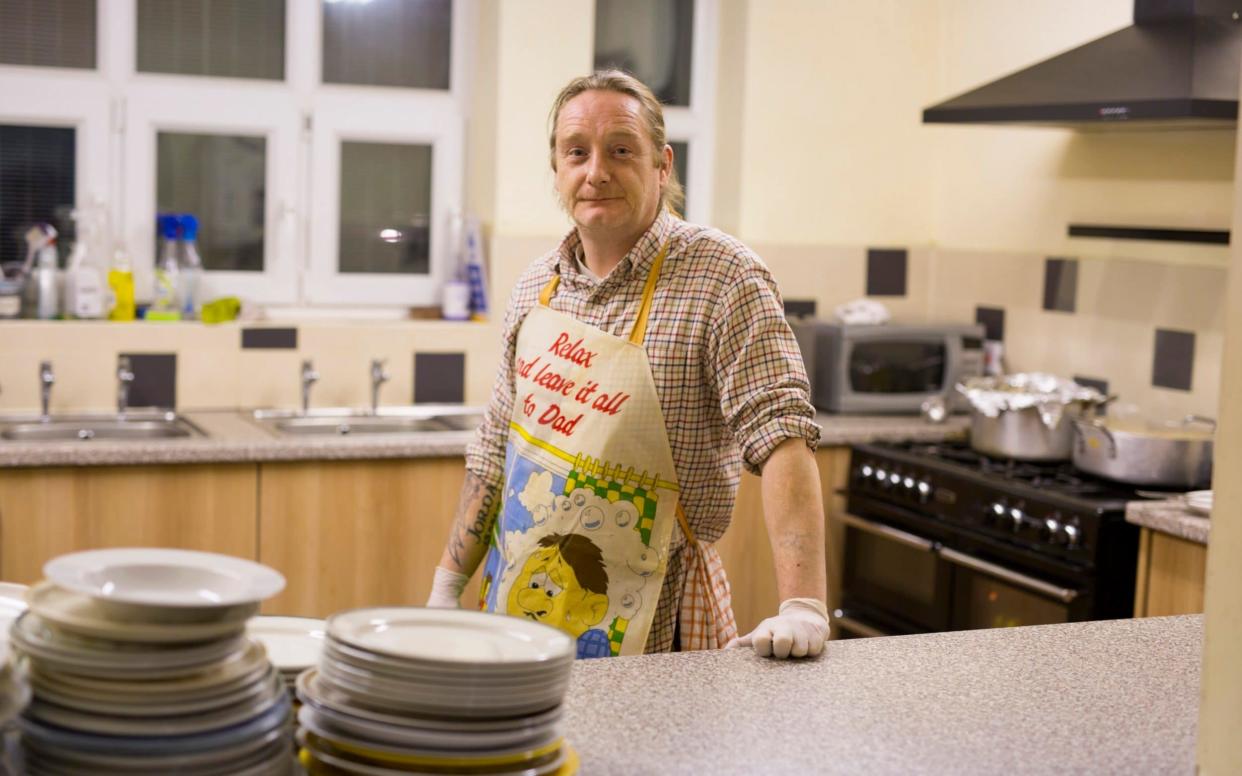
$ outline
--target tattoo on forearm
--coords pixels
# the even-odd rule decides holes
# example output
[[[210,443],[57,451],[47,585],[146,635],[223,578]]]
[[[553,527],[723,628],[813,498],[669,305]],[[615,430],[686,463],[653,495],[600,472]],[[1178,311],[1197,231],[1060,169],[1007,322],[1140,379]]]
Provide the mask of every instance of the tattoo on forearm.
[[[462,569],[468,568],[467,558],[477,554],[485,545],[498,509],[497,486],[485,483],[477,477],[468,473],[462,491],[455,523],[449,539],[447,550],[454,562]],[[468,547],[466,543],[466,536],[474,537],[474,547]],[[476,500],[480,503],[477,509],[471,510]]]

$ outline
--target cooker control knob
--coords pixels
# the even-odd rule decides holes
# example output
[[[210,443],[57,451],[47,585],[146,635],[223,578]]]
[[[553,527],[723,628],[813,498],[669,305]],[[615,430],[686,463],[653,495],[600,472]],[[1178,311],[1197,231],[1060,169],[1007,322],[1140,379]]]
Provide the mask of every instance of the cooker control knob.
[[[1079,544],[1081,537],[1079,528],[1072,524],[1065,524],[1062,528],[1062,530],[1067,548],[1072,549],[1076,548]]]
[[[871,478],[874,472],[874,468],[869,464],[863,464],[859,471],[862,479],[866,480]]]
[[[1054,517],[1049,517],[1044,520],[1043,525],[1040,530],[1040,535],[1042,540],[1058,543],[1061,541],[1061,523]]]
[[[877,467],[873,475],[876,482],[882,486],[887,486],[888,480],[888,472],[883,468]]]
[[[1023,511],[1017,507],[1013,507],[1009,509],[1009,517],[1011,521],[1011,526],[1014,533],[1017,533],[1021,528],[1024,522],[1025,516]]]
[[[894,487],[899,486],[902,480],[902,475],[895,471],[890,473],[889,478],[890,485]]]
[[[925,504],[929,502],[932,490],[930,482],[924,480],[917,483],[917,488],[920,503]]]
[[[984,518],[986,523],[999,525],[1006,515],[1007,511],[1005,503],[998,501],[992,503],[985,509]]]

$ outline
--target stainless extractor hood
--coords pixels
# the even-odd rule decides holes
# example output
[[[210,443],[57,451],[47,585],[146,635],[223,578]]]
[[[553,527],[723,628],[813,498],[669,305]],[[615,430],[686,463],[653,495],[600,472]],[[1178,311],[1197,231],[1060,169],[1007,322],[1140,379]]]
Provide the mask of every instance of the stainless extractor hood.
[[[1242,0],[1136,0],[1133,25],[923,110],[924,123],[1008,123],[1110,128],[1133,127],[1196,127],[1229,128],[1236,125],[1238,113],[1239,71],[1242,60]]]

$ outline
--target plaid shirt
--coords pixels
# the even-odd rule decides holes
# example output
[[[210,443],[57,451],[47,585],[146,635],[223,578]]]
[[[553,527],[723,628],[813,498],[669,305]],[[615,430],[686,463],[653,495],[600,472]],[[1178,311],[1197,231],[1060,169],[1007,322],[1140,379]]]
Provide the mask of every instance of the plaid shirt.
[[[583,271],[576,258],[581,241],[574,229],[555,250],[535,261],[521,276],[511,295],[504,322],[502,360],[485,419],[466,454],[467,469],[486,482],[500,483],[514,395],[513,361],[518,329],[552,275],[562,276],[550,307],[620,337],[628,336],[636,319],[649,267],[666,239],[670,247],[654,296],[644,345],[652,369],[681,490],[680,501],[698,540],[717,542],[729,525],[742,465],[756,474],[773,450],[787,438],[803,438],[813,450],[819,439],[805,371],[773,277],[761,260],[740,242],[719,231],[685,222],[667,212],[661,214],[608,276],[600,280]],[[669,651],[685,580],[684,535],[675,530],[667,575],[646,651]]]

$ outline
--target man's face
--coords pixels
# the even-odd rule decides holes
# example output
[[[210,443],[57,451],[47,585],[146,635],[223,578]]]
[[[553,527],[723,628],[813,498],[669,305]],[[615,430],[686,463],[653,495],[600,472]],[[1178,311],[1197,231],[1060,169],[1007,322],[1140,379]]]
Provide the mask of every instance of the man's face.
[[[666,146],[658,156],[653,148],[641,117],[639,102],[635,98],[614,92],[593,90],[575,96],[561,108],[555,131],[556,188],[562,204],[580,230],[603,237],[636,238],[648,228],[657,214],[661,188],[671,171],[672,151]]]
[[[509,592],[508,601],[508,613],[546,624],[571,633],[576,637],[602,620],[607,610],[608,601],[606,596],[588,591],[580,586],[572,569],[564,560],[556,547],[539,548],[529,557]]]

